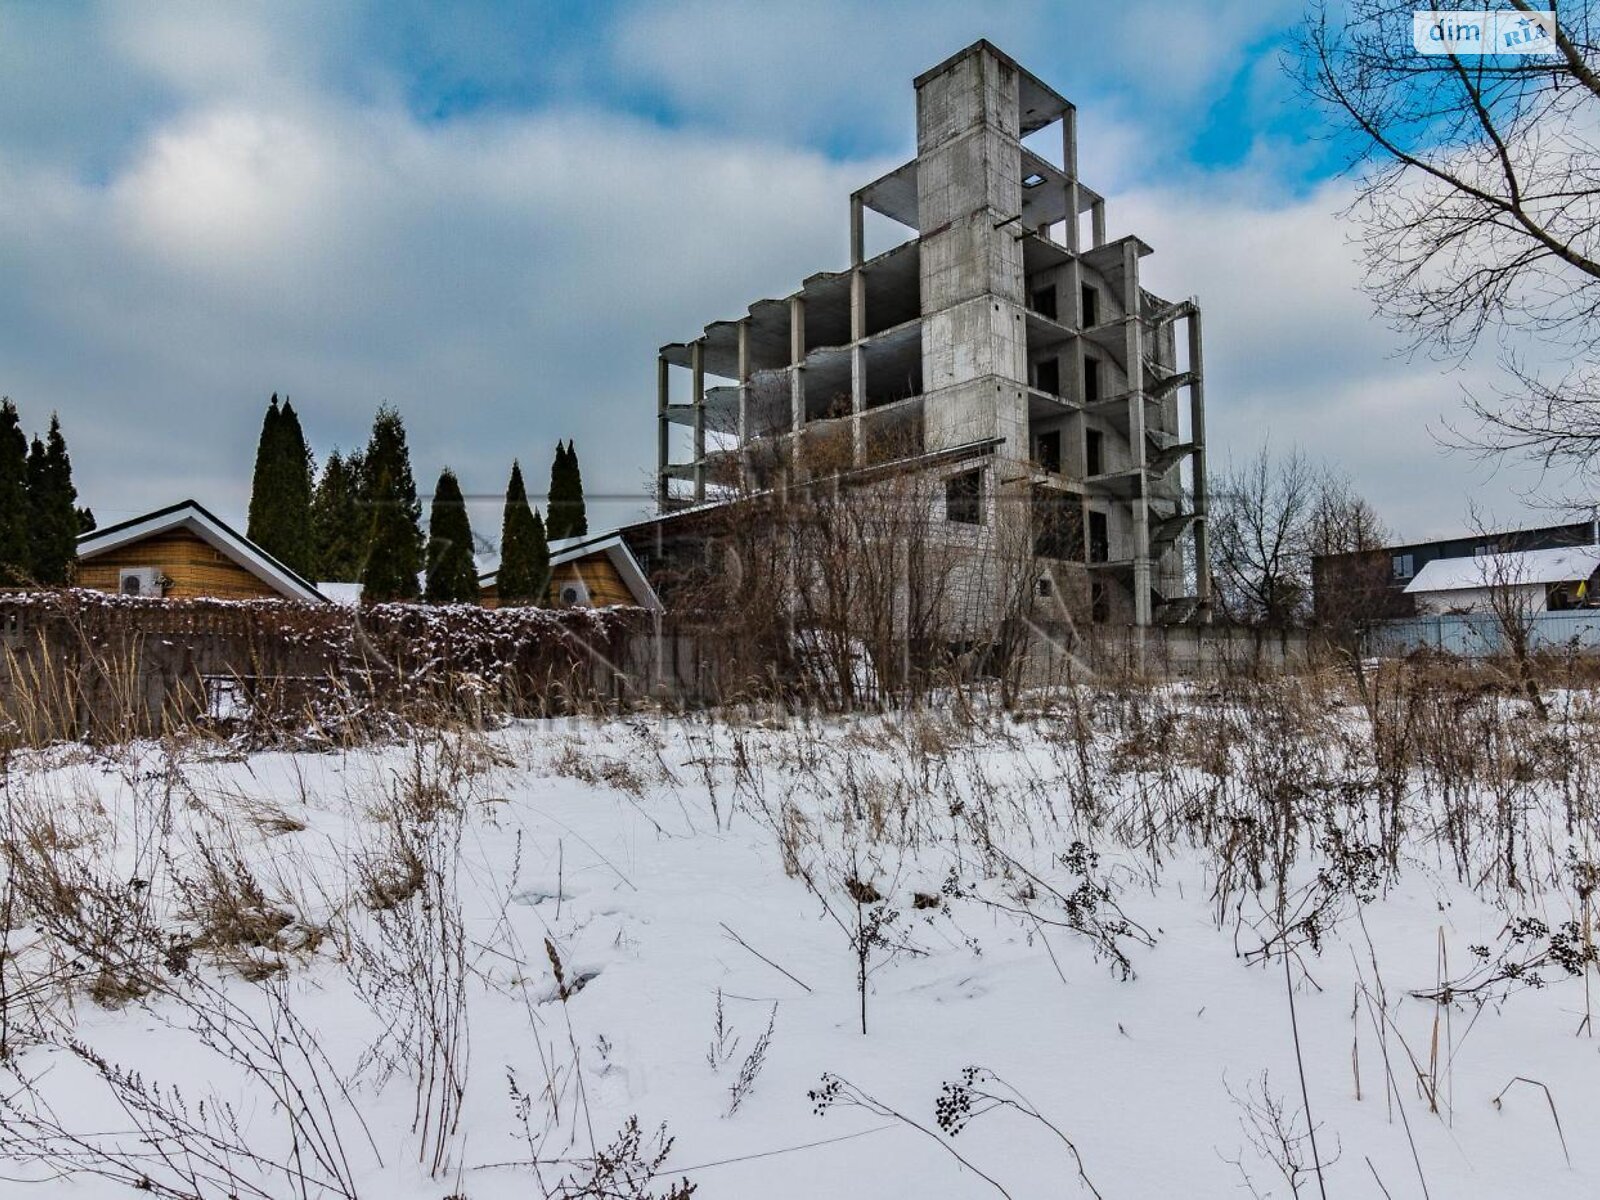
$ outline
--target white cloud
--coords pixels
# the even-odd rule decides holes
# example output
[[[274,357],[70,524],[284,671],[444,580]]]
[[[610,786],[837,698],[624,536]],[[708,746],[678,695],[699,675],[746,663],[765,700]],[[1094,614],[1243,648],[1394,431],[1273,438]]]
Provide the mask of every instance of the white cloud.
[[[290,100],[329,71],[336,53],[352,32],[357,9],[302,0],[232,0],[222,5],[209,0],[117,0],[99,6],[102,36],[114,55],[187,100],[209,101],[224,97],[252,97]]]
[[[235,106],[193,111],[157,130],[106,187],[50,170],[0,171],[0,263],[17,286],[0,296],[0,355],[13,369],[7,385],[34,425],[61,408],[86,496],[103,518],[194,492],[232,514],[242,510],[255,426],[267,391],[292,393],[319,448],[358,441],[377,402],[393,400],[408,419],[419,480],[451,462],[469,489],[500,490],[512,455],[521,455],[538,481],[557,437],[577,437],[590,489],[639,495],[654,454],[654,349],[763,294],[789,292],[812,270],[846,261],[846,195],[885,164],[837,165],[811,153],[660,130],[641,122],[573,111],[420,127],[400,111],[327,106],[270,112]]]
[[[1251,167],[1204,182],[1191,178],[1182,187],[1134,192],[1113,205],[1116,232],[1137,232],[1156,249],[1143,265],[1142,278],[1153,291],[1173,298],[1197,293],[1204,316],[1208,441],[1218,466],[1248,457],[1266,439],[1282,450],[1294,445],[1348,473],[1401,538],[1425,538],[1463,529],[1470,500],[1510,524],[1544,519],[1527,511],[1520,494],[1537,485],[1537,472],[1514,462],[1495,470],[1443,445],[1447,423],[1463,423],[1465,393],[1492,396],[1494,366],[1477,360],[1458,368],[1405,354],[1405,341],[1380,321],[1360,288],[1361,274],[1347,224],[1339,215],[1349,200],[1348,184],[1330,183],[1302,197],[1284,196]]]

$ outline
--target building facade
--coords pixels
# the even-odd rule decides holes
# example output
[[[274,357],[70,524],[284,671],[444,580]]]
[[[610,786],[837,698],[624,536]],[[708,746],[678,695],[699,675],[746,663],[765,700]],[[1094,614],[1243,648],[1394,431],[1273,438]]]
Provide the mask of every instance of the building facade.
[[[798,471],[810,477],[925,459],[947,475],[943,518],[956,526],[991,520],[1024,530],[1053,586],[1094,619],[1141,626],[1209,614],[1201,315],[1194,300],[1166,301],[1141,286],[1141,263],[1152,249],[1137,237],[1107,238],[1104,199],[1078,178],[1076,112],[1068,100],[982,40],[917,78],[917,156],[850,196],[850,267],[812,275],[788,298],[758,300],[738,319],[711,322],[696,338],[659,351],[657,501],[662,514],[771,487]],[[867,257],[868,220],[901,233],[898,245]]]
[[[327,599],[316,587],[191,499],[79,537],[73,579],[75,587],[141,598],[251,600],[278,599],[317,604]]]
[[[1531,552],[1600,545],[1600,519],[1584,522],[1494,533],[1475,533],[1452,538],[1392,545],[1371,550],[1316,557],[1312,563],[1316,615],[1320,621],[1329,621],[1332,611],[1348,604],[1348,596],[1361,597],[1362,616],[1369,619],[1402,619],[1434,610],[1421,603],[1413,583],[1433,563],[1475,559],[1501,552]]]

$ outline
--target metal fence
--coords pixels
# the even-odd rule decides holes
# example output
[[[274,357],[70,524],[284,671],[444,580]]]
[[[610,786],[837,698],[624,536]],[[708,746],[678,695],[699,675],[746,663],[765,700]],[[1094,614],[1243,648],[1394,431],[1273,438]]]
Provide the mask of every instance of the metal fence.
[[[1380,656],[1401,655],[1425,648],[1464,657],[1488,657],[1505,650],[1502,626],[1492,613],[1429,616],[1381,622],[1367,632],[1368,653]],[[1528,614],[1530,649],[1558,651],[1575,650],[1600,653],[1600,608]]]

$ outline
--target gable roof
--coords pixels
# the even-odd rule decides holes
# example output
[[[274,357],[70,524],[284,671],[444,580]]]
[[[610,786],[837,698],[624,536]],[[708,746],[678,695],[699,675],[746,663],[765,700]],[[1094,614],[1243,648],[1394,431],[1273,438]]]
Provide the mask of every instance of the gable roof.
[[[1547,585],[1588,580],[1600,567],[1600,546],[1588,545],[1515,552],[1494,553],[1465,558],[1435,559],[1425,564],[1404,590],[1407,594],[1490,588],[1498,585],[1511,586]]]
[[[592,536],[558,539],[550,543],[550,564],[552,568],[601,554],[608,558],[639,606],[654,611],[661,611],[663,606],[635,557],[617,531]],[[494,569],[479,576],[480,586],[492,586],[497,582],[498,566]]]
[[[117,524],[80,535],[77,544],[77,556],[81,561],[153,536],[181,529],[196,535],[287,599],[313,603],[327,603],[326,598],[311,584],[260,547],[233,529],[191,498],[170,506]]]

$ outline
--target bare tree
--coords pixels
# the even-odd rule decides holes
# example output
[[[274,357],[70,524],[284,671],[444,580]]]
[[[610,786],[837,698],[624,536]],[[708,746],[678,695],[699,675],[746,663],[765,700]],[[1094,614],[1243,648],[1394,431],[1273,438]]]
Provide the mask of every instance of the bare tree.
[[[1391,562],[1385,548],[1391,534],[1370,504],[1356,492],[1348,479],[1332,472],[1324,472],[1309,518],[1306,539],[1313,581],[1315,622],[1327,648],[1349,665],[1363,703],[1370,708],[1371,696],[1365,669],[1365,637],[1374,622],[1390,615]]]
[[[1318,469],[1297,449],[1275,461],[1265,444],[1243,467],[1229,469],[1212,495],[1212,552],[1219,605],[1231,620],[1283,628],[1304,619],[1309,599],[1308,527],[1316,511],[1319,485]]]
[[[1488,533],[1488,524],[1474,511],[1472,521],[1477,531],[1488,540],[1489,552],[1479,555],[1476,560],[1481,569],[1487,610],[1492,617],[1499,659],[1504,663],[1512,684],[1526,696],[1537,718],[1542,721],[1548,720],[1548,709],[1539,686],[1533,650],[1536,613],[1542,606],[1537,602],[1538,586],[1530,577],[1525,557],[1517,552],[1514,542]]]
[[[942,507],[944,485],[939,473],[915,464],[916,441],[903,437],[876,441],[873,464],[857,467],[849,441],[810,440],[799,454],[785,446],[761,446],[760,478],[773,481],[769,487],[744,479],[730,487],[730,502],[698,515],[702,553],[684,556],[671,586],[676,610],[693,614],[703,649],[719,660],[719,682],[729,691],[747,694],[753,690],[804,694],[809,701],[840,709],[881,704],[892,696],[917,695],[945,663],[961,603],[950,595],[952,581],[975,553],[945,531]]]
[[[1414,4],[1397,0],[1351,0],[1336,7],[1314,0],[1290,61],[1302,88],[1332,113],[1337,131],[1349,145],[1358,193],[1349,213],[1360,223],[1367,289],[1385,315],[1422,345],[1451,357],[1464,356],[1490,330],[1500,341],[1512,384],[1495,395],[1469,401],[1482,426],[1462,439],[1484,454],[1525,453],[1551,466],[1593,473],[1600,464],[1600,371],[1591,365],[1600,341],[1600,21],[1590,0],[1561,5],[1553,54],[1423,55],[1412,50]],[[1567,367],[1554,383],[1513,349],[1517,334],[1533,334],[1541,345],[1565,347]],[[1531,14],[1546,5],[1510,0],[1515,8]]]

